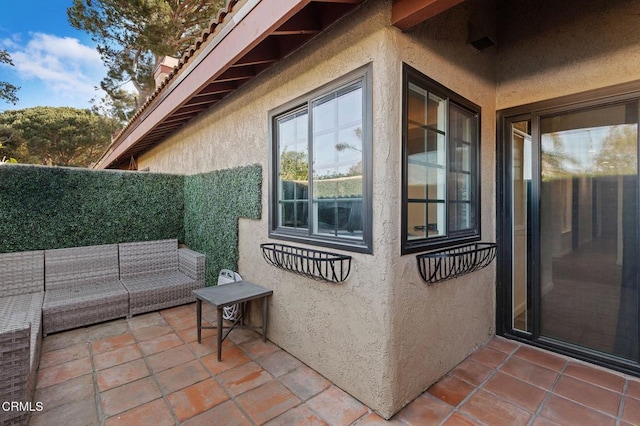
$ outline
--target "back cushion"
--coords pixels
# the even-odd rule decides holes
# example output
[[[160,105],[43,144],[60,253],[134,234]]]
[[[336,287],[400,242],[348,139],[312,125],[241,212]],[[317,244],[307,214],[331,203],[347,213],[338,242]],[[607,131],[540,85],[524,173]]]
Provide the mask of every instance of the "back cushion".
[[[119,276],[118,263],[118,244],[91,246],[49,250],[45,250],[45,278],[46,290],[54,290],[78,287],[118,280]]]
[[[0,297],[17,295],[40,292],[44,291],[44,251],[31,251],[27,252],[7,253],[0,253]]]
[[[176,239],[164,240],[143,242],[123,243],[119,244],[120,272],[120,277],[123,279],[152,274],[171,272],[178,270],[178,244]]]

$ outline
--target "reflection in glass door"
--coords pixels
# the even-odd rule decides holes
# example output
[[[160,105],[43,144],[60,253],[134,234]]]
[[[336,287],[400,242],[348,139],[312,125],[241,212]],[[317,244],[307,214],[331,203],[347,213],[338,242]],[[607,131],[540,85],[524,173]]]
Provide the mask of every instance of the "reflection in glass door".
[[[634,360],[638,359],[638,315],[637,272],[638,256],[636,243],[638,174],[637,159],[638,134],[637,103],[633,102],[550,116],[540,118],[540,273],[539,277],[540,305],[540,335],[582,347]]]
[[[638,229],[640,221],[638,202],[639,184],[638,153],[638,98],[595,106],[555,109],[549,112],[513,110],[519,114],[506,119],[502,149],[504,197],[500,208],[503,212],[501,238],[503,242],[501,277],[504,307],[502,319],[505,332],[517,338],[533,341],[547,348],[575,354],[610,366],[640,370],[640,357],[638,340],[640,318],[638,289],[640,254]]]

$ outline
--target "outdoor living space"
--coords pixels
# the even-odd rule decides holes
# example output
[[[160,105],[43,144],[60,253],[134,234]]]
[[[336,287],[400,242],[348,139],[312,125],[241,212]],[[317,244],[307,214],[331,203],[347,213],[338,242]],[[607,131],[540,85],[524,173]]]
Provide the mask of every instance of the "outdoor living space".
[[[270,424],[287,425],[347,425],[388,424],[409,425],[454,424],[521,425],[580,424],[640,424],[640,380],[498,337],[494,337],[389,420],[385,421],[370,409],[291,355],[252,330],[233,330],[223,344],[222,361],[217,362],[215,329],[204,330],[202,344],[197,343],[194,303],[186,305],[50,335],[44,338],[34,402],[42,402],[43,411],[33,413],[30,425],[64,424],[69,426],[101,424],[147,425],[195,424],[236,425]],[[203,308],[203,318],[215,325],[216,311],[206,304]]]

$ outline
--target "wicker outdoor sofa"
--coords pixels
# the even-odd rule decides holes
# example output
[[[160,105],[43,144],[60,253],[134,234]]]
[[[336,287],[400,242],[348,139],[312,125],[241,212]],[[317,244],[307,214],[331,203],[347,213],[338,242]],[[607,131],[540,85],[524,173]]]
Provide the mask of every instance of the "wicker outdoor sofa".
[[[13,253],[0,253],[0,402],[31,401],[35,387],[35,377],[39,362],[42,335],[187,303],[196,301],[191,290],[205,286],[205,256],[186,248],[178,248],[177,239],[146,242],[140,242]],[[28,412],[0,411],[0,425],[26,424]]]

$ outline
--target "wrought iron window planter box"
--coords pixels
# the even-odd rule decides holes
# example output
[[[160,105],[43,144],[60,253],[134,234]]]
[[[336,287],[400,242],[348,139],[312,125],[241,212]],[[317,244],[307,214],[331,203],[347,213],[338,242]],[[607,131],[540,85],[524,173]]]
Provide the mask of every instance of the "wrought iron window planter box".
[[[455,278],[481,269],[487,266],[492,262],[496,255],[497,247],[497,243],[474,243],[416,255],[419,272],[423,280],[428,283],[435,283]]]
[[[345,281],[350,273],[351,263],[351,256],[338,254],[316,250],[297,247],[282,244],[268,243],[260,245],[264,259],[273,266],[319,281],[332,282],[336,283]]]

